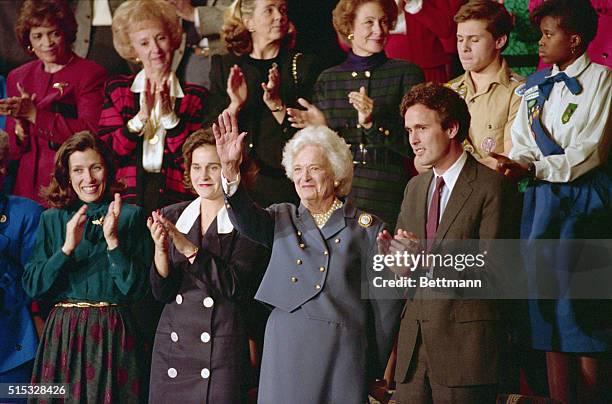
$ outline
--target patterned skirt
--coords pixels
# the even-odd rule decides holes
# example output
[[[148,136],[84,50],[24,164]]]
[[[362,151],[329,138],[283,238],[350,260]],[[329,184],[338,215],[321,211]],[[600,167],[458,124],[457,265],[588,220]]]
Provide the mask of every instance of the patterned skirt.
[[[45,403],[57,402],[70,403],[136,403],[140,401],[141,381],[139,367],[140,357],[132,319],[127,307],[110,306],[81,308],[71,307],[55,307],[46,322],[43,336],[38,349],[31,383],[65,383],[69,385],[66,395],[61,399],[36,399],[28,402]]]

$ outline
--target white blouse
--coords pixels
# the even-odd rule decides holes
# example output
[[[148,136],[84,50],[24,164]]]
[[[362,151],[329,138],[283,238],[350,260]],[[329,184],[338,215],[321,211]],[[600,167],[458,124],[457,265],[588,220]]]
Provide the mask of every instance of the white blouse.
[[[511,131],[513,145],[509,155],[511,159],[526,163],[534,162],[535,168],[535,175],[537,179],[550,182],[563,183],[572,181],[606,162],[612,138],[612,116],[610,112],[612,96],[612,74],[608,68],[592,62],[585,53],[564,70],[569,77],[576,77],[582,87],[582,91],[575,95],[571,93],[564,82],[555,82],[548,99],[545,103],[541,115],[542,123],[556,143],[566,151],[563,155],[544,156],[538,147],[529,124],[527,102],[537,96],[538,91],[525,89],[518,112]],[[552,69],[550,77],[560,72],[556,64]]]

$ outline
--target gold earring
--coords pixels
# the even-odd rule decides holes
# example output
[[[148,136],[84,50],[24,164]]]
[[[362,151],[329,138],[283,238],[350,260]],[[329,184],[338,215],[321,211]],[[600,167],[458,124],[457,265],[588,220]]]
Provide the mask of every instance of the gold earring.
[[[352,41],[354,39],[354,35],[355,34],[351,33],[347,36],[348,40]]]
[[[137,57],[136,56],[135,61],[136,63],[140,63],[142,61]]]
[[[334,187],[338,187],[340,184],[340,182],[338,181],[334,181]]]
[[[33,53],[33,49],[32,45],[28,45],[26,48],[28,53],[32,54]]]

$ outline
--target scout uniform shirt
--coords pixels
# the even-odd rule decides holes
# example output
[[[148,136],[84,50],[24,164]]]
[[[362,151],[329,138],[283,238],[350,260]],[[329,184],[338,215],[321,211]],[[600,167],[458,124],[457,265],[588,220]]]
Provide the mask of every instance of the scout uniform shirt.
[[[469,72],[450,81],[445,85],[458,93],[467,103],[471,118],[469,137],[464,143],[464,149],[472,154],[478,159],[486,158],[490,152],[504,153],[504,142],[511,140],[510,129],[519,107],[521,98],[515,94],[515,90],[524,79],[510,70],[506,61],[502,59],[502,65],[496,76],[487,88],[476,94],[475,87]]]

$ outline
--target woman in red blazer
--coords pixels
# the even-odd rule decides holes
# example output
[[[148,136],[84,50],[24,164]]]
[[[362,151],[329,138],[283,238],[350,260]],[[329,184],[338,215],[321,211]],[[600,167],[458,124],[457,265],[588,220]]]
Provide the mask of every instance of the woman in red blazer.
[[[106,71],[96,63],[78,57],[70,49],[76,37],[77,25],[74,15],[65,0],[26,0],[22,6],[15,29],[19,43],[31,54],[37,58],[11,71],[7,80],[7,98],[0,100],[0,115],[8,115],[6,129],[10,136],[10,160],[20,160],[13,194],[33,199],[46,206],[45,202],[39,195],[40,189],[50,183],[55,153],[59,146],[75,132],[89,130],[95,133],[102,106],[103,84],[106,78]]]

